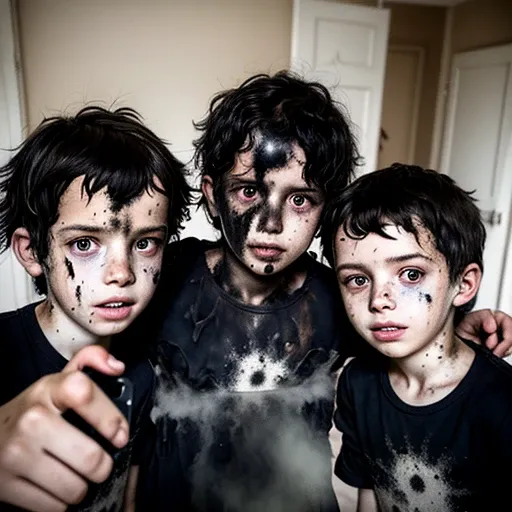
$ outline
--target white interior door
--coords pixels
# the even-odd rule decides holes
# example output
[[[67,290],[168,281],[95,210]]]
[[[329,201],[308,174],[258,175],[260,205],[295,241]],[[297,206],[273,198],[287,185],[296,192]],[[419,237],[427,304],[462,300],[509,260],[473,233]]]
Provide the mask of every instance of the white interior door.
[[[292,69],[310,79],[315,79],[328,86],[335,98],[346,107],[354,124],[360,147],[365,163],[360,172],[365,173],[376,169],[383,92],[389,28],[389,10],[334,2],[315,0],[294,0],[294,19],[292,33]]]
[[[13,20],[9,0],[0,0],[0,165],[4,165],[10,156],[8,149],[18,146],[22,139],[20,98],[16,68],[15,49],[13,27]],[[13,255],[10,250],[0,255],[0,312],[20,307],[32,301],[35,297],[29,277]]]
[[[487,240],[484,258],[484,276],[476,307],[500,308],[511,314],[512,298],[512,289],[504,286],[507,279],[504,272],[507,256],[510,252],[510,210],[512,198],[512,162],[508,153],[511,141],[512,127],[512,44],[454,55],[441,162],[441,171],[453,177],[461,187],[467,190],[474,190],[486,224]]]
[[[352,121],[364,164],[358,171],[360,175],[376,170],[388,39],[390,13],[388,9],[376,8],[317,0],[294,0],[294,9],[292,35],[291,68],[306,78],[319,81],[328,87],[337,101],[344,105]],[[316,239],[311,249],[320,255],[319,243]]]

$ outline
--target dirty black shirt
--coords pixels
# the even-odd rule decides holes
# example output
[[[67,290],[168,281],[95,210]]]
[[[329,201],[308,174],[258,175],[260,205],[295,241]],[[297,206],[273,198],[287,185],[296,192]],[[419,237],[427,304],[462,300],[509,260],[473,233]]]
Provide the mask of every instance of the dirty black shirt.
[[[148,315],[140,321],[146,336],[156,336],[158,343],[155,359],[159,376],[159,385],[152,416],[156,429],[156,440],[141,468],[139,507],[145,510],[171,510],[239,512],[280,511],[309,512],[334,511],[338,509],[331,484],[331,451],[327,436],[331,427],[334,393],[331,371],[334,361],[343,361],[344,355],[341,334],[348,324],[341,302],[334,272],[306,255],[307,277],[302,287],[291,294],[260,306],[247,305],[230,295],[216,282],[207,265],[205,255],[211,243],[190,238],[171,245],[162,274],[158,292]]]

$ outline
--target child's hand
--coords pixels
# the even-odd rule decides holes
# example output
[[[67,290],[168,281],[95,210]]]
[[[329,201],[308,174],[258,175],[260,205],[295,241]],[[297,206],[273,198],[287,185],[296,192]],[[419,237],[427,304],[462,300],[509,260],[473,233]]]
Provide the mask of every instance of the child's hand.
[[[485,309],[472,312],[466,315],[456,328],[457,334],[463,338],[472,340],[477,343],[483,343],[499,357],[507,356],[512,354],[512,317],[501,311],[492,311],[489,309]]]
[[[124,417],[106,396],[80,369],[88,366],[110,375],[120,375],[124,370],[124,365],[109,355],[107,351],[97,345],[84,349],[76,355],[60,373],[43,377],[11,401],[0,407],[0,500],[32,511],[45,512],[65,511],[68,505],[78,503],[85,497],[89,481],[102,482],[110,475],[113,463],[111,457],[95,442],[63,419],[61,413],[71,408],[81,416],[106,438],[119,448],[128,442],[128,425]]]

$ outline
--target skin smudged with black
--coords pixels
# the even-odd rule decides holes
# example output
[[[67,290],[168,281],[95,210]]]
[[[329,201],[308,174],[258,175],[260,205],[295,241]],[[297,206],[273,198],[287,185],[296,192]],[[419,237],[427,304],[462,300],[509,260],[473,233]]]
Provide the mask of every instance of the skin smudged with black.
[[[220,186],[216,189],[215,198],[220,215],[225,236],[229,241],[233,251],[237,254],[242,254],[251,225],[255,216],[259,216],[259,221],[256,229],[260,232],[280,232],[282,228],[282,213],[279,209],[273,208],[268,201],[269,191],[264,181],[265,174],[269,170],[284,168],[292,158],[296,158],[293,149],[293,140],[285,138],[266,132],[259,136],[253,151],[253,167],[255,172],[258,191],[262,198],[260,202],[241,214],[230,208],[226,193],[228,177],[224,178]],[[273,273],[274,267],[270,264],[265,267],[265,273]]]
[[[65,258],[65,264],[68,271],[69,276],[73,281],[75,277],[75,275],[72,263],[67,259],[69,258]]]

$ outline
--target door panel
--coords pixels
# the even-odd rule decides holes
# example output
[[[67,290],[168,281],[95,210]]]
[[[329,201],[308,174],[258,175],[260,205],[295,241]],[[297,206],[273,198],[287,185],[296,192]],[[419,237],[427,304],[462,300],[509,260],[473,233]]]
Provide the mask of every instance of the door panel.
[[[294,6],[294,19],[292,49],[292,69],[312,80],[317,80],[329,87],[335,98],[345,106],[355,126],[355,130],[365,162],[359,173],[366,173],[376,169],[383,88],[389,26],[389,10],[315,0],[296,0]]]

